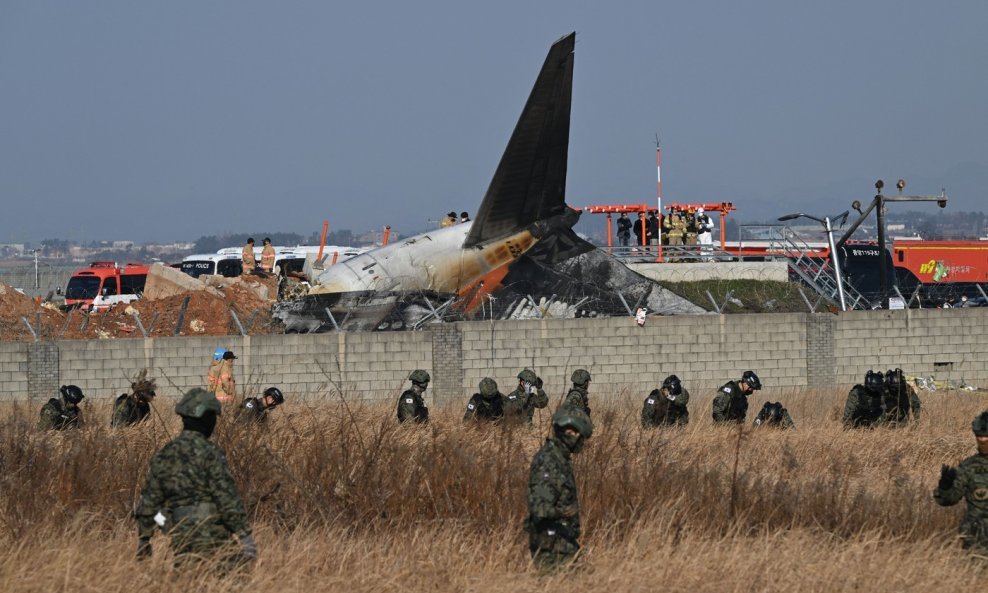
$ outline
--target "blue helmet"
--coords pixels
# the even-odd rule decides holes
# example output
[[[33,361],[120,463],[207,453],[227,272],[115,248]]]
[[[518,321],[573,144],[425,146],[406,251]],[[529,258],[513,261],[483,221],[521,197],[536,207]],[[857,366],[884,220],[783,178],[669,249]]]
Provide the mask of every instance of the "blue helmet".
[[[214,350],[213,359],[217,361],[222,360],[223,356],[227,351],[224,347],[219,347]]]

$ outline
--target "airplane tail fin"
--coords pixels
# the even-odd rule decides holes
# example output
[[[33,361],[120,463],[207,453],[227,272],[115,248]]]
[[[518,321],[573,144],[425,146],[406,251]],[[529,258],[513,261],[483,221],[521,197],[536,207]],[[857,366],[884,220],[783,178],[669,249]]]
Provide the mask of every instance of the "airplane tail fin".
[[[565,213],[564,203],[572,91],[575,32],[562,37],[552,45],[475,218],[463,247],[472,247],[509,235],[540,220]]]

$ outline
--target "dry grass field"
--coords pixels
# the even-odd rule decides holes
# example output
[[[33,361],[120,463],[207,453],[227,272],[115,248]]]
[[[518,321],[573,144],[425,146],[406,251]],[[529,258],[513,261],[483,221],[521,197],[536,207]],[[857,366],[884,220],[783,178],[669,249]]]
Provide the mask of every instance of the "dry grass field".
[[[942,463],[954,464],[975,451],[970,419],[988,406],[988,395],[946,391],[925,395],[922,421],[904,428],[846,431],[837,422],[845,394],[836,392],[800,392],[783,397],[799,428],[789,432],[714,427],[710,420],[710,394],[694,394],[689,427],[644,431],[637,426],[641,400],[636,394],[618,394],[605,406],[591,394],[596,433],[576,463],[584,524],[583,553],[578,570],[543,578],[528,564],[527,541],[522,532],[528,465],[548,429],[548,413],[539,414],[535,428],[463,427],[460,406],[434,410],[430,426],[397,426],[391,404],[357,404],[335,392],[320,403],[288,402],[262,431],[244,431],[222,419],[215,438],[224,447],[252,519],[261,556],[251,573],[222,577],[173,571],[165,537],[155,536],[155,557],[141,565],[133,559],[137,531],[130,515],[151,456],[180,426],[168,400],[158,401],[159,416],[143,428],[109,431],[109,401],[86,406],[87,428],[70,434],[39,434],[35,428],[37,408],[8,403],[0,415],[0,592],[317,591],[687,591],[691,593],[731,591],[983,591],[988,569],[965,556],[955,536],[963,505],[943,510],[930,497]],[[749,418],[764,400],[755,394]]]

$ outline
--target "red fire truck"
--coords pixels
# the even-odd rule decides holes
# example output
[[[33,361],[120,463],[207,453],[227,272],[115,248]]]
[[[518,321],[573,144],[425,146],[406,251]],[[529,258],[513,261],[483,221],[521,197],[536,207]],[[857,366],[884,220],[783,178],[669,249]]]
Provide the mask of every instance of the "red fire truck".
[[[128,263],[122,266],[113,261],[98,261],[91,263],[89,267],[78,270],[69,279],[65,292],[65,306],[70,307],[81,307],[96,310],[106,308],[120,302],[128,302],[138,299],[143,292],[149,268],[146,264]]]

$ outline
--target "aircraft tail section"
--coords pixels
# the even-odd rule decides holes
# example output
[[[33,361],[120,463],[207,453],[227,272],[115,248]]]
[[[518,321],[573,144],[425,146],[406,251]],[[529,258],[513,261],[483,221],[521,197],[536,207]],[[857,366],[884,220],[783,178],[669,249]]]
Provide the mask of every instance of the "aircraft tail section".
[[[475,218],[463,247],[472,247],[506,236],[539,221],[565,213],[567,207],[564,202],[567,165],[575,40],[575,32],[562,37],[552,45]]]

